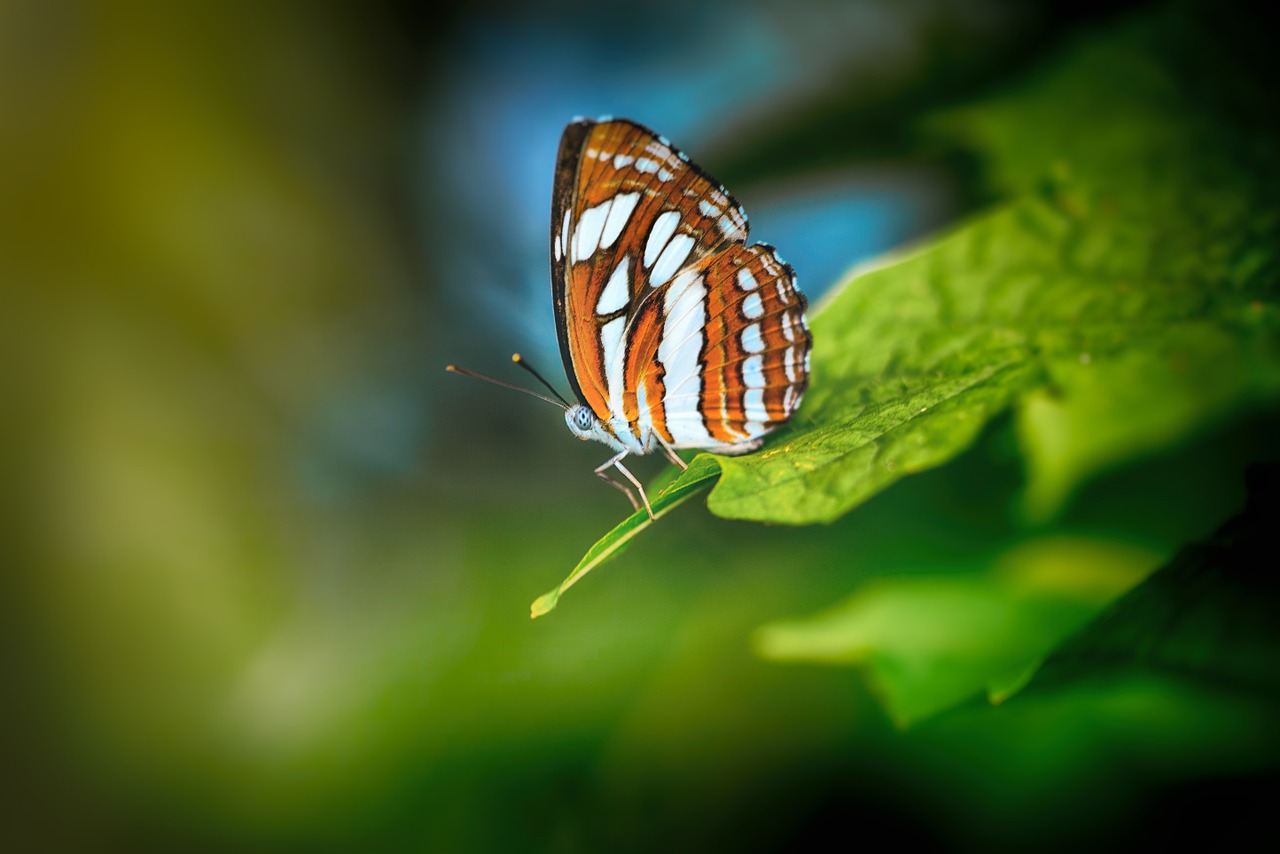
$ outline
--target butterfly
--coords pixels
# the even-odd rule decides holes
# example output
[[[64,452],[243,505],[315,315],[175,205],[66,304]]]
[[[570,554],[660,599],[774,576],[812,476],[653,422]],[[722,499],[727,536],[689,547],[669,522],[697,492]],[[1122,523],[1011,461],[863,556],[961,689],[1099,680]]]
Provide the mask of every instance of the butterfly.
[[[679,449],[703,449],[730,456],[757,450],[766,435],[789,420],[799,406],[808,382],[812,338],[806,317],[807,301],[797,288],[795,272],[768,243],[748,244],[747,214],[726,189],[662,136],[629,119],[573,120],[563,132],[556,161],[550,231],[552,298],[560,351],[575,403],[568,402],[517,354],[513,359],[542,382],[559,402],[531,390],[451,365],[447,369],[526,392],[563,407],[569,430],[580,439],[602,442],[615,453],[594,471],[652,517],[652,506],[639,480],[622,463],[628,456],[659,452],[683,469]],[[641,497],[612,476],[610,469],[619,472]]]

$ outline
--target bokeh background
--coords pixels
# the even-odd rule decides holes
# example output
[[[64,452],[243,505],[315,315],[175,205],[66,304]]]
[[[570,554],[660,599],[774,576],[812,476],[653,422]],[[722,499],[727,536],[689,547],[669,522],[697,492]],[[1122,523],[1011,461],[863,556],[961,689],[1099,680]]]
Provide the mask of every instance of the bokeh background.
[[[846,595],[860,576],[969,559],[1006,535],[1020,475],[1004,422],[955,465],[905,481],[833,526],[790,530],[723,521],[692,501],[583,583],[549,619],[528,621],[529,601],[554,585],[629,508],[590,473],[605,449],[572,441],[558,412],[529,398],[445,374],[449,361],[513,378],[513,350],[560,381],[548,282],[547,235],[553,160],[562,126],[575,115],[627,115],[661,131],[729,186],[750,213],[754,236],[779,246],[815,304],[850,266],[922,239],[993,201],[967,155],[913,135],[918,116],[998,87],[1071,39],[1148,7],[1005,0],[605,4],[232,2],[0,2],[0,256],[5,518],[2,621],[5,832],[31,848],[381,847],[434,850],[773,849],[835,835],[851,848],[886,832],[895,843],[979,844],[1142,833],[1180,803],[1244,803],[1275,766],[1248,762],[1267,723],[1258,709],[1150,692],[1088,717],[1045,706],[998,722],[961,718],[904,732],[893,726],[854,670],[769,663],[752,652],[751,631],[770,620],[813,612]],[[1104,525],[1140,484],[1157,483],[1164,502],[1134,517],[1141,547],[1164,548],[1211,532],[1242,505],[1245,452],[1232,433],[1214,436],[1096,483],[1070,509],[1068,523]],[[1140,710],[1190,707],[1199,715],[1154,734]],[[1161,758],[1191,738],[1198,752]]]

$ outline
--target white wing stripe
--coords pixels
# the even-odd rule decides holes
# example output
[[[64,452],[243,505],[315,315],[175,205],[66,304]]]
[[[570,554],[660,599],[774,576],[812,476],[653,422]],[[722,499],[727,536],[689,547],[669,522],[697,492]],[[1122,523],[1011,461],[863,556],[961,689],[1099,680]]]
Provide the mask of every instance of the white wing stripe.
[[[764,405],[764,388],[749,388],[744,394],[744,413],[748,421],[767,422],[769,418],[768,413]]]
[[[586,209],[582,214],[578,222],[574,233],[573,250],[573,262],[581,261],[591,256],[596,250],[600,241],[601,233],[613,203],[613,198],[594,207]]]
[[[694,238],[684,234],[677,234],[672,238],[654,264],[650,276],[650,283],[651,287],[657,287],[665,283],[682,267],[695,246]]]
[[[605,222],[600,239],[600,247],[605,248],[611,246],[621,233],[632,214],[640,198],[640,193],[618,194],[612,201],[612,207]]]
[[[646,383],[642,377],[636,390],[637,396],[639,439],[642,446],[646,444],[653,431],[653,422],[647,399]]]
[[[704,306],[702,302],[676,304],[671,298],[672,293],[686,289],[693,283],[704,285],[699,272],[694,269],[688,269],[679,273],[667,288],[668,305],[673,306],[673,311],[682,311],[684,315],[666,314],[663,343],[671,350],[686,346],[692,346],[700,353],[702,344],[701,340],[690,344],[689,335],[701,336],[703,329],[701,323],[696,325],[687,322],[686,315],[693,311],[704,312]],[[675,328],[692,330],[683,341],[666,338],[666,330]],[[668,377],[665,383],[665,388],[668,395],[679,390]],[[700,371],[684,378],[685,383],[700,376]]]
[[[646,245],[644,256],[644,264],[646,268],[652,267],[662,250],[675,233],[680,221],[680,215],[674,211],[666,211],[657,217],[651,229]]]
[[[628,304],[630,297],[628,281],[629,256],[623,255],[601,294],[596,309],[597,314],[604,316],[611,314],[623,308]]]
[[[606,367],[606,381],[608,389],[609,409],[612,414],[619,415],[623,412],[623,377],[625,360],[621,358],[626,321],[625,317],[619,317],[603,326],[601,330],[601,342],[603,359]]]
[[[678,278],[666,291],[664,304],[665,316],[663,334],[658,350],[658,358],[665,372],[664,406],[669,430],[676,444],[698,446],[717,444],[707,431],[697,407],[697,394],[702,388],[700,355],[703,342],[703,328],[706,321],[705,299],[706,289],[701,276],[690,274]],[[694,395],[692,406],[683,407],[675,405],[677,390],[692,387]]]

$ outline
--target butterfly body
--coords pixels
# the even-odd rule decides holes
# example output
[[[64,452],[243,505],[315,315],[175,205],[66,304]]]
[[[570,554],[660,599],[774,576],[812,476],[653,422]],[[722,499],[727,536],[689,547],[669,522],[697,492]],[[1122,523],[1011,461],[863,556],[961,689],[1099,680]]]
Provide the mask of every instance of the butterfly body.
[[[552,286],[559,343],[574,395],[595,419],[588,425],[567,414],[570,429],[582,439],[596,439],[625,455],[693,448],[734,455],[757,449],[766,434],[790,419],[807,385],[810,341],[804,296],[795,288],[795,273],[767,243],[749,245],[746,213],[728,192],[664,138],[628,120],[576,121],[565,128],[557,161],[551,225]]]
[[[630,453],[643,454],[652,449],[648,445],[640,443],[626,424],[616,417],[613,424],[606,424],[587,405],[577,404],[566,410],[565,418],[571,432],[580,439],[598,441],[617,451],[625,450]]]

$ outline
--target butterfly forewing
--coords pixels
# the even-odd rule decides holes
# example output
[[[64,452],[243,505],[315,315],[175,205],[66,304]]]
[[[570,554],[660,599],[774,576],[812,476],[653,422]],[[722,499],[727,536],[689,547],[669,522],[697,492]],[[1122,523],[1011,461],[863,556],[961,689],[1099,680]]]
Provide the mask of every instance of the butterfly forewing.
[[[717,248],[746,238],[746,218],[735,201],[661,137],[630,121],[582,122],[571,123],[562,138],[553,197],[551,244],[553,264],[553,289],[562,354],[574,377],[580,397],[603,417],[620,402],[617,389],[611,402],[608,365],[621,354],[626,320],[637,312],[646,295],[669,281],[679,269],[712,254]]]
[[[567,128],[561,142],[553,198],[551,240],[554,304],[562,354],[576,395],[616,432],[629,432],[636,446],[647,448],[653,436],[674,447],[704,447],[726,452],[749,450],[763,434],[787,419],[797,406],[806,383],[809,342],[803,297],[794,288],[794,273],[764,244],[745,246],[749,228],[743,210],[724,189],[663,138],[630,121],[578,121]]]

